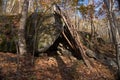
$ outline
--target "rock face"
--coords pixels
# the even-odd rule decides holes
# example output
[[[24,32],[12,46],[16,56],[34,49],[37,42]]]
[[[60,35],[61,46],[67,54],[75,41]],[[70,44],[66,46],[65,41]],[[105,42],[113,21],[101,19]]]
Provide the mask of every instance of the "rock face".
[[[27,24],[26,28],[26,32],[28,48],[31,48],[32,49],[34,45],[34,41],[36,44],[35,49],[37,50],[35,51],[42,52],[43,52],[47,50],[55,41],[59,36],[62,30],[61,31],[62,27],[61,29],[62,26],[62,22],[59,16],[55,15],[55,13],[45,13],[44,15],[40,14],[34,14],[30,15],[30,16],[27,21],[28,21]],[[35,38],[36,35],[36,40]]]

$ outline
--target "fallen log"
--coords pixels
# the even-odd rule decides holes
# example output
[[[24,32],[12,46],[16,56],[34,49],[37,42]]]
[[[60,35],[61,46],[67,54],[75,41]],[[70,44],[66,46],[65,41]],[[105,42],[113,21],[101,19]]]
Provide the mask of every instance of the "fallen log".
[[[73,50],[75,50],[76,54],[83,59],[83,60],[87,66],[91,69],[92,69],[92,65],[93,65],[91,61],[90,61],[88,56],[86,54],[82,44],[80,40],[80,38],[78,34],[76,28],[75,30],[75,26],[72,25],[68,16],[66,16],[64,12],[60,10],[60,8],[58,9],[61,11],[56,10],[58,11],[54,11],[56,15],[57,14],[60,15],[62,20],[65,24],[64,29],[66,29],[62,32],[63,36],[66,40]],[[65,31],[67,32],[64,32]],[[68,34],[70,35],[67,35]]]

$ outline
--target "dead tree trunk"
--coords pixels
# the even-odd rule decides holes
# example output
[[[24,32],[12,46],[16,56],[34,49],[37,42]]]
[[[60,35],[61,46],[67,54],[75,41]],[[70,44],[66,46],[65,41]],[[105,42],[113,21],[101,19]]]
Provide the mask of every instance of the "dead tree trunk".
[[[75,51],[77,55],[77,56],[81,57],[87,66],[91,69],[92,69],[92,67],[89,59],[85,52],[85,49],[84,51],[83,46],[80,40],[80,38],[77,32],[77,28],[76,30],[75,26],[72,25],[70,20],[68,16],[66,16],[64,12],[60,10],[60,8],[58,9],[61,11],[58,11],[58,10],[54,12],[59,15],[60,15],[62,19],[65,24],[64,29],[65,29],[62,33],[62,34],[71,47],[71,49],[72,47],[74,51],[75,49]]]
[[[18,42],[20,55],[25,55],[27,52],[25,38],[25,26],[28,12],[28,8],[29,0],[24,0],[23,3],[24,1],[23,6],[23,8],[21,14],[20,25],[18,35]]]

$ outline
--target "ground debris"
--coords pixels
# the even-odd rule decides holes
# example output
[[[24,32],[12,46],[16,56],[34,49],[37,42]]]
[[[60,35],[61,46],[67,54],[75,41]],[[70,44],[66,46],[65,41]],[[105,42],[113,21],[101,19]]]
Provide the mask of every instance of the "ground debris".
[[[36,57],[35,60],[35,64],[33,65],[30,64],[31,61],[30,58],[31,57],[27,58],[20,57],[21,59],[19,66],[19,70],[17,73],[17,65],[16,60],[16,54],[8,53],[4,53],[0,52],[0,77],[4,80],[4,79],[11,80],[17,79],[20,80],[116,80],[116,69],[114,70],[110,69],[110,67],[103,64],[95,60],[93,60],[93,62],[95,66],[94,70],[91,70],[85,66],[84,62],[82,60],[78,60],[74,57],[71,55],[71,59],[69,57],[65,55],[62,55],[48,56],[46,58],[44,57]],[[13,57],[13,59],[12,61],[9,59],[12,59]],[[71,61],[71,60],[72,59],[74,60]],[[23,60],[26,59],[25,61]],[[8,59],[6,58],[10,58]],[[18,73],[20,74],[17,74]]]

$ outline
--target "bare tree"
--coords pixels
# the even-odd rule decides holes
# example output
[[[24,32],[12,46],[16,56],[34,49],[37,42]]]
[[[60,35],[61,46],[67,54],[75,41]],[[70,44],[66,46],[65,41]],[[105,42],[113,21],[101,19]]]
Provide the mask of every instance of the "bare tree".
[[[120,36],[119,31],[117,25],[115,21],[115,15],[112,9],[114,0],[104,0],[105,5],[106,3],[107,11],[108,18],[110,25],[110,27],[112,35],[113,42],[115,45],[116,52],[116,56],[118,67],[118,73],[120,78]]]
[[[91,26],[91,33],[92,39],[94,37],[95,33],[95,26],[93,20],[95,16],[94,15],[95,10],[94,12],[95,8],[94,10],[95,3],[94,5],[94,0],[89,0],[89,4],[88,9],[89,7],[89,14]]]
[[[23,55],[27,53],[26,47],[25,36],[25,26],[27,17],[28,11],[29,0],[23,0],[23,8],[21,14],[20,25],[18,35],[18,39],[19,51],[21,55]]]

